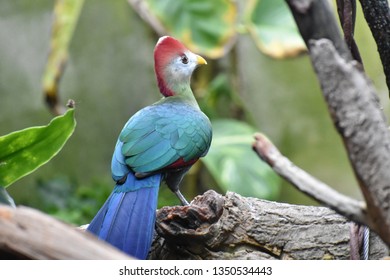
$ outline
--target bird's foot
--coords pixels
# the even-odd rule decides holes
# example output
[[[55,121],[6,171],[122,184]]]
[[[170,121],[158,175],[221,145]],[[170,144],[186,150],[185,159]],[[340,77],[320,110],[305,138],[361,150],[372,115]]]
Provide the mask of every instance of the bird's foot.
[[[179,190],[177,190],[174,192],[181,202],[182,205],[185,206],[189,205],[188,201],[186,200],[184,196],[183,196]]]

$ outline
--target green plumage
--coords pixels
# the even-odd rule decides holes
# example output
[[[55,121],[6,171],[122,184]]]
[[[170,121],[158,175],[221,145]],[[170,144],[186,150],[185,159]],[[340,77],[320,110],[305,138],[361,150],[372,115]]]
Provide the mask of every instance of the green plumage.
[[[125,157],[125,162],[134,172],[145,173],[150,173],[163,169],[180,160],[187,162],[196,159],[206,154],[210,145],[212,135],[210,121],[200,110],[198,106],[183,97],[176,96],[174,97],[165,98],[158,102],[141,110],[131,118],[122,131],[120,135],[119,140],[123,142],[122,153]]]

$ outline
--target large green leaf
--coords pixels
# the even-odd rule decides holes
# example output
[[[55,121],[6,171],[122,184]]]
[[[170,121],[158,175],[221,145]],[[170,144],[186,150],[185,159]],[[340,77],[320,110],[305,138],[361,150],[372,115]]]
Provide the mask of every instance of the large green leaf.
[[[256,130],[247,124],[242,122],[230,119],[218,120],[212,122],[213,130],[213,140],[209,152],[203,161],[214,178],[221,188],[227,191],[233,191],[245,196],[255,197],[269,199],[276,199],[279,193],[280,178],[275,174],[271,168],[258,157],[252,149],[253,135]]]
[[[226,53],[227,49],[231,46],[236,34],[235,29],[237,13],[236,4],[230,0],[179,0],[146,0],[148,10],[156,16],[163,26],[165,30],[180,40],[185,45],[193,51],[214,58],[220,57]]]
[[[47,162],[59,152],[68,139],[72,134],[75,128],[76,122],[74,118],[74,109],[69,109],[64,115],[54,118],[47,126],[33,127],[11,133],[7,135],[0,137],[0,186],[7,187],[17,180],[29,174]]]
[[[295,56],[300,53],[306,50],[305,44],[301,37],[291,13],[284,0],[250,0],[247,5],[246,10],[246,24],[256,44],[261,51],[270,56],[276,58],[282,58]]]

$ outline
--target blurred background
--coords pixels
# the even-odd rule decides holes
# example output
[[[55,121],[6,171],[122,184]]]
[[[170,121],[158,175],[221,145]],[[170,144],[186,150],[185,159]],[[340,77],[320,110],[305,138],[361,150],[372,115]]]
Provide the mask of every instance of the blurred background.
[[[284,1],[252,0],[234,2],[230,1],[187,1],[187,5],[172,4],[182,1],[147,1],[149,10],[161,22],[162,32],[183,39],[190,49],[205,57],[209,64],[196,70],[193,80],[193,88],[200,105],[216,126],[211,156],[193,167],[181,187],[188,200],[208,189],[214,189],[219,192],[235,191],[244,195],[297,204],[316,204],[312,200],[297,191],[285,181],[277,177],[251,150],[253,131],[261,131],[296,165],[343,193],[356,198],[362,198],[350,167],[343,145],[331,121],[308,56],[304,52],[295,30],[280,31],[267,26],[268,22],[279,27],[286,23],[290,26],[292,21],[284,6],[278,14],[272,14],[271,8],[283,5]],[[114,186],[110,172],[111,157],[117,137],[128,118],[138,110],[157,101],[160,97],[156,85],[153,67],[153,49],[159,37],[154,28],[127,1],[89,0],[84,3],[68,49],[68,61],[59,85],[59,97],[64,105],[68,99],[76,100],[76,130],[59,154],[40,169],[16,182],[7,189],[17,204],[35,207],[71,223],[78,224],[88,223],[108,196]],[[49,53],[55,0],[2,0],[0,4],[0,136],[28,127],[47,124],[54,116],[45,104],[42,88],[42,78]],[[386,115],[390,114],[388,91],[375,43],[359,8],[355,36],[368,75],[374,83]],[[163,186],[160,191],[159,206],[180,204],[174,196]],[[235,146],[234,139],[238,135],[246,135],[240,146]],[[279,37],[283,46],[275,42],[273,36]]]

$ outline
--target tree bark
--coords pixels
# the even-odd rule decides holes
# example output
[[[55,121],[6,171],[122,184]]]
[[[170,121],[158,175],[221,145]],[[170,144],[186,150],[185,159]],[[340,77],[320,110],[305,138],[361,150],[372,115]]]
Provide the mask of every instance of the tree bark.
[[[377,95],[370,81],[352,58],[339,32],[335,19],[327,1],[303,0],[286,0],[296,21],[301,34],[307,44],[314,68],[317,74],[329,112],[338,131],[344,142],[350,161],[366,202],[369,219],[369,226],[378,233],[385,242],[390,246],[390,171],[390,135],[385,117],[381,109]]]
[[[157,212],[156,232],[149,259],[349,259],[350,223],[347,219],[324,207],[302,206],[271,202],[253,198],[245,198],[230,192],[223,196],[209,190],[203,196],[199,196],[188,206],[164,207]],[[23,207],[12,208],[7,206],[0,206],[0,259],[130,259],[130,257],[120,252],[108,244],[98,240],[94,236],[76,229],[34,209]],[[376,235],[370,235],[370,259],[380,259],[388,255],[388,249]]]
[[[13,208],[6,206],[0,206],[0,259],[63,259],[67,260],[94,259],[130,259],[130,257],[122,253],[113,247],[99,240],[94,236],[76,229],[32,208],[22,207]]]
[[[386,78],[386,82],[389,90],[390,90],[390,13],[389,4],[388,0],[360,0],[360,4],[361,4],[364,15],[372,34],[376,42],[378,50],[383,67]]]
[[[213,191],[208,191],[202,196],[197,196],[189,206],[165,207],[159,210],[157,216],[156,229],[158,233],[155,238],[149,258],[154,259],[312,259],[350,259],[349,243],[350,239],[350,222],[330,209],[324,207],[302,206],[273,202],[252,198],[245,198],[235,193],[229,192],[224,196],[220,195]],[[388,250],[385,244],[375,235],[371,235],[370,242],[370,259],[380,259],[388,255]]]
[[[377,232],[389,246],[390,244],[390,134],[383,112],[378,107],[379,102],[376,96],[374,88],[370,82],[354,63],[348,63],[339,56],[329,40],[312,41],[311,52],[313,65],[318,76],[329,111],[336,127],[342,137],[347,150],[350,161],[366,201],[368,213],[371,219],[369,226]]]

